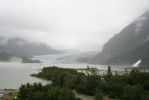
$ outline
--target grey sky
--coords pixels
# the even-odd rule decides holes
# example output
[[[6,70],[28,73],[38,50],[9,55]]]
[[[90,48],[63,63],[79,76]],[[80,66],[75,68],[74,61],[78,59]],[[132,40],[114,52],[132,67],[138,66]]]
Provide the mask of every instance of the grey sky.
[[[71,49],[92,50],[96,50],[100,48],[106,41],[121,30],[127,25],[134,20],[148,9],[149,5],[149,0],[0,0],[0,35],[7,37],[20,37],[25,39],[29,41],[42,42],[48,44],[54,48],[59,49]]]

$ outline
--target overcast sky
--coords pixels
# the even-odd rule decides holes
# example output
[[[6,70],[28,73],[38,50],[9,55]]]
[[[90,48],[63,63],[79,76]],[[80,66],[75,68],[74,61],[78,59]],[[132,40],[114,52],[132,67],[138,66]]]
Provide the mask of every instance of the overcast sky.
[[[0,35],[7,37],[20,37],[25,39],[29,41],[46,43],[56,49],[71,49],[92,50],[97,50],[115,34],[122,30],[124,27],[133,21],[147,10],[149,6],[149,0],[0,0]]]

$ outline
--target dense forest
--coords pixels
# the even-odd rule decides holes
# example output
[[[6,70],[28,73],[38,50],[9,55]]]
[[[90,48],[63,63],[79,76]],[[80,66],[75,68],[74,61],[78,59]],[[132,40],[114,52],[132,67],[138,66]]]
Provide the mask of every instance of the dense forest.
[[[107,74],[105,76],[101,76],[94,73],[86,75],[87,74],[77,72],[75,69],[66,69],[55,67],[47,67],[42,69],[42,71],[37,74],[33,74],[32,76],[33,76],[45,79],[52,81],[53,82],[49,85],[43,86],[40,84],[35,84],[31,85],[31,84],[22,85],[20,88],[20,93],[19,98],[22,100],[76,100],[76,99],[72,91],[73,90],[75,90],[80,93],[88,95],[94,96],[95,100],[104,100],[103,97],[107,96],[110,98],[117,100],[149,100],[149,73],[145,72],[141,72],[137,69],[133,69],[130,73],[131,74],[117,75],[112,75],[110,66],[109,68],[108,66]],[[55,99],[52,98],[56,97],[55,98]],[[49,99],[44,99],[47,98]]]
[[[22,85],[20,88],[20,92],[18,96],[18,100],[81,100],[76,98],[75,97],[75,96],[72,91],[66,88],[54,87],[53,86],[49,84],[49,85],[44,86],[40,83],[36,83],[32,84],[27,83],[26,85]]]

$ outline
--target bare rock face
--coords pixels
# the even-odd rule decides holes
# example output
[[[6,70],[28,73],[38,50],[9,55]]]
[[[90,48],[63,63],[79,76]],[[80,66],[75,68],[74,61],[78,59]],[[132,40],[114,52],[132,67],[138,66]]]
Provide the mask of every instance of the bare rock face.
[[[140,17],[135,21],[126,27],[119,33],[117,34],[108,41],[104,46],[102,52],[99,53],[99,54],[92,58],[90,63],[101,64],[106,64],[123,65],[128,65],[132,64],[140,59],[142,59],[142,63],[141,64],[142,66],[146,66],[149,65],[149,12],[146,12],[145,14]]]

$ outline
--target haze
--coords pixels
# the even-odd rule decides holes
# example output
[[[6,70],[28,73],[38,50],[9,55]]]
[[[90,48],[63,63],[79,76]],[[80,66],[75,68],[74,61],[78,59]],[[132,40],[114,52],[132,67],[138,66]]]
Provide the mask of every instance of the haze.
[[[0,0],[0,36],[3,36],[9,38],[15,37],[19,37],[27,40],[32,42],[45,43],[52,47],[56,49],[71,49],[88,50],[92,51],[96,50],[100,50],[104,43],[109,40],[112,36],[120,31],[126,26],[140,16],[146,11],[148,10],[149,4],[149,0]]]

